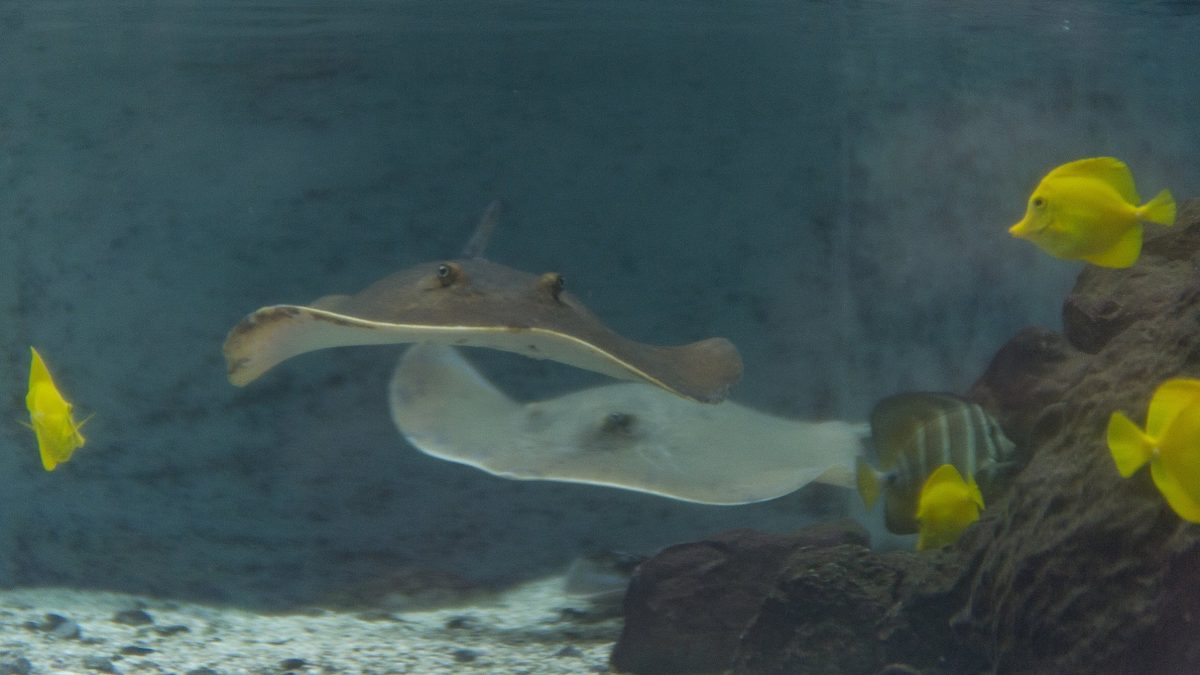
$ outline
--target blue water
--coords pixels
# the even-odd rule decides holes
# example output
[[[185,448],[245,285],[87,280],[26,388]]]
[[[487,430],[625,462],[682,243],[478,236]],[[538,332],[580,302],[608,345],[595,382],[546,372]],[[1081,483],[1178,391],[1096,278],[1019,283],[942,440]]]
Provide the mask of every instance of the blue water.
[[[721,334],[738,344],[747,367],[735,399],[789,417],[860,420],[880,397],[910,389],[966,390],[1013,331],[1031,323],[1057,327],[1060,304],[1081,266],[1051,258],[1006,234],[1039,177],[1059,162],[1111,154],[1128,162],[1145,196],[1169,186],[1182,199],[1199,193],[1200,25],[1195,4],[1182,2],[401,2],[53,2],[0,1],[0,375],[9,423],[0,428],[0,583],[50,583],[269,604],[304,602],[398,568],[441,569],[479,580],[518,580],[560,569],[584,549],[645,550],[737,525],[783,530],[844,508],[839,490],[818,487],[771,503],[737,508],[702,507],[608,489],[503,480],[419,455],[392,429],[383,392],[397,349],[346,349],[303,356],[242,391],[226,383],[220,345],[228,328],[255,307],[356,290],[398,268],[458,253],[487,202],[500,197],[510,206],[487,253],[498,262],[536,273],[555,269],[610,326],[642,342],[679,343]],[[88,445],[54,474],[44,474],[21,418],[28,345],[36,344],[89,423]],[[516,394],[538,397],[602,380],[543,363],[496,358],[492,373]]]

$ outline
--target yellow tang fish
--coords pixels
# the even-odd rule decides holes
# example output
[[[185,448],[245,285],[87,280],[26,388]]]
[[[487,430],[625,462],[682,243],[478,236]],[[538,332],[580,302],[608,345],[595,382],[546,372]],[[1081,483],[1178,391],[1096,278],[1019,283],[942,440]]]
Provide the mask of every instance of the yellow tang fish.
[[[1107,428],[1107,442],[1121,477],[1129,477],[1146,463],[1150,462],[1152,479],[1173,510],[1186,521],[1200,524],[1200,379],[1171,379],[1162,383],[1155,392],[1150,402],[1145,431],[1141,430],[1121,412],[1113,412]]]
[[[1147,203],[1141,204],[1131,173],[1124,163],[1112,157],[1098,157],[1071,162],[1058,167],[1045,176],[1031,195],[1024,218],[1008,230],[1015,237],[1027,239],[1053,256],[1065,259],[1081,259],[1101,267],[1125,268],[1134,264],[1140,254],[1142,243],[1142,221],[1148,221],[1170,226],[1175,223],[1176,205],[1170,191],[1163,190]]]
[[[919,523],[917,550],[937,548],[953,544],[970,524],[978,520],[984,504],[980,489],[973,478],[968,482],[964,480],[962,474],[951,464],[943,464],[928,477],[921,490],[916,516]]]
[[[72,417],[72,405],[65,400],[53,381],[43,360],[37,350],[31,347],[32,357],[26,402],[30,415],[30,426],[35,432],[43,465],[46,471],[53,471],[58,464],[68,461],[76,448],[84,446],[85,440],[80,431],[82,423],[77,424]]]

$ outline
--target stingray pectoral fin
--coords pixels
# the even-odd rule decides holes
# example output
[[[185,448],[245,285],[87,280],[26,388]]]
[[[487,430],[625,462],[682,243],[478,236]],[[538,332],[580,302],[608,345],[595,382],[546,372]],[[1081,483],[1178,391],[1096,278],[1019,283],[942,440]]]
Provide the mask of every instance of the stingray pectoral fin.
[[[659,347],[613,338],[598,344],[559,331],[540,329],[474,325],[397,323],[355,317],[331,310],[341,306],[340,296],[330,296],[317,302],[321,307],[278,305],[261,308],[244,318],[230,331],[224,346],[229,380],[236,386],[245,386],[284,360],[311,351],[332,347],[427,342],[496,349],[538,358],[549,359],[623,379],[643,380],[684,397],[711,404],[722,400],[742,373],[742,362],[734,345],[720,337],[676,347]]]
[[[229,333],[223,347],[229,381],[236,386],[245,386],[279,363],[294,356],[319,349],[340,346],[380,344],[403,342],[395,334],[387,335],[373,328],[370,322],[365,322],[324,310],[294,305],[277,305],[260,308],[243,319]]]
[[[718,403],[725,399],[731,387],[740,379],[743,369],[741,357],[732,342],[723,338],[711,338],[681,346],[667,347],[654,347],[638,344],[635,353],[636,358],[629,359],[627,364],[641,378],[688,398],[705,403]]]

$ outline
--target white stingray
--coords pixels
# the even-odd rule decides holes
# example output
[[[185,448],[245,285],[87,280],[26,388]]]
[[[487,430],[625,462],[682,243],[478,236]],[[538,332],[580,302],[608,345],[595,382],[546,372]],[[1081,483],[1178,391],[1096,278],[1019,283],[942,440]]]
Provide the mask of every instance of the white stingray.
[[[523,403],[511,399],[486,379],[453,347],[422,342],[409,348],[400,358],[388,389],[393,420],[412,446],[431,456],[476,467],[500,477],[594,484],[645,492],[680,500],[711,504],[742,504],[772,499],[790,493],[813,481],[852,486],[853,466],[866,432],[865,425],[837,421],[807,422],[767,415],[729,401],[716,405],[697,403],[645,384],[630,383],[599,386],[542,401]]]

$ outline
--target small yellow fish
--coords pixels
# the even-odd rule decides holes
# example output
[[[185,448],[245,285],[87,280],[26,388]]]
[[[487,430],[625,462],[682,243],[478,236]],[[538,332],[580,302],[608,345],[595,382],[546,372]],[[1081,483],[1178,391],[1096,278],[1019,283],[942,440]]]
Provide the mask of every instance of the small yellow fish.
[[[917,550],[938,548],[955,543],[967,526],[979,519],[980,512],[984,507],[983,497],[973,477],[968,483],[952,464],[943,464],[928,477],[921,490],[916,517],[919,523]]]
[[[889,531],[898,534],[916,533],[920,530],[916,515],[922,487],[933,473],[944,464],[951,464],[963,475],[982,484],[982,489],[990,495],[998,493],[1004,486],[1007,478],[1018,466],[1015,447],[994,419],[980,406],[953,394],[928,392],[908,392],[887,397],[876,404],[870,415],[871,436],[877,469],[863,457],[858,458],[856,473],[858,491],[868,509],[882,496],[885,525]]]
[[[1148,221],[1170,226],[1175,223],[1176,205],[1170,191],[1163,190],[1147,203],[1141,204],[1131,173],[1124,163],[1112,157],[1098,157],[1071,162],[1058,167],[1045,176],[1031,195],[1024,218],[1008,230],[1014,237],[1027,239],[1053,256],[1070,260],[1081,259],[1101,267],[1124,268],[1133,265],[1140,254],[1142,243],[1142,221]]]
[[[1150,402],[1145,431],[1141,430],[1122,412],[1113,412],[1107,428],[1107,441],[1117,468],[1122,477],[1129,477],[1146,463],[1150,462],[1152,479],[1173,510],[1186,521],[1200,524],[1200,379],[1171,379],[1162,383],[1155,392]]]
[[[80,431],[82,425],[75,422],[72,415],[72,406],[61,394],[52,379],[45,364],[37,350],[31,347],[32,357],[26,402],[30,415],[30,426],[35,432],[43,465],[46,471],[53,471],[57,465],[69,460],[75,449],[84,445],[85,440]]]

